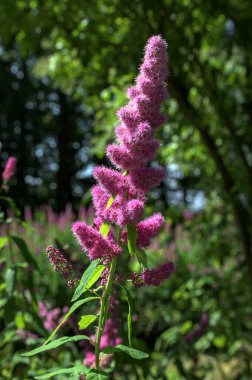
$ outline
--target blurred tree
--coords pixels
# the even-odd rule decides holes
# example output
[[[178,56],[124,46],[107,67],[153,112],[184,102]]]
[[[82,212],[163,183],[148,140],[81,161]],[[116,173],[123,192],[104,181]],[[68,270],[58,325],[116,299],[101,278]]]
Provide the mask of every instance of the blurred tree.
[[[77,169],[70,173],[68,168],[72,153],[66,150],[71,127],[76,134],[77,127],[69,118],[70,112],[65,100],[84,104],[83,116],[88,122],[94,118],[95,134],[91,134],[87,128],[87,143],[92,140],[94,151],[101,160],[105,145],[111,137],[116,118],[115,111],[124,100],[123,90],[135,75],[144,43],[151,34],[160,33],[169,41],[170,67],[169,89],[171,97],[167,104],[170,120],[163,130],[164,146],[159,157],[167,164],[176,164],[187,178],[208,197],[213,191],[232,205],[252,280],[252,250],[251,245],[252,207],[252,133],[251,129],[252,109],[252,94],[251,51],[248,46],[252,36],[251,20],[252,10],[250,1],[217,0],[209,2],[201,0],[134,0],[98,0],[94,2],[76,0],[56,2],[51,0],[9,0],[0,3],[0,32],[2,44],[2,61],[12,63],[14,58],[10,57],[12,51],[18,51],[22,63],[30,59],[29,74],[41,86],[46,77],[51,89],[60,94],[61,113],[60,122],[48,123],[49,116],[40,119],[43,137],[50,130],[58,139],[58,152],[60,165],[58,175],[58,185],[61,193],[66,187],[66,194],[59,201],[60,205],[70,198],[69,178]],[[14,90],[8,92],[9,102],[18,97]],[[10,79],[5,76],[2,88],[7,88]],[[21,115],[25,121],[31,113],[29,109]],[[17,141],[11,131],[7,140]],[[76,142],[84,144],[77,132]],[[5,116],[5,107],[1,112]]]

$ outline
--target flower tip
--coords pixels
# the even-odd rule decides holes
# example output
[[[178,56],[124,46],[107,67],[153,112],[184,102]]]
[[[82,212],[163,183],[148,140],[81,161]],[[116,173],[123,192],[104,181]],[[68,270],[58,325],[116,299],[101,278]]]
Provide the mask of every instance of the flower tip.
[[[165,39],[160,35],[152,35],[147,42],[146,46],[146,50],[149,47],[153,47],[155,46],[161,48],[167,49],[168,44],[167,43]]]
[[[82,222],[76,222],[72,224],[72,231],[74,235],[76,235],[82,231],[84,226],[86,225]]]

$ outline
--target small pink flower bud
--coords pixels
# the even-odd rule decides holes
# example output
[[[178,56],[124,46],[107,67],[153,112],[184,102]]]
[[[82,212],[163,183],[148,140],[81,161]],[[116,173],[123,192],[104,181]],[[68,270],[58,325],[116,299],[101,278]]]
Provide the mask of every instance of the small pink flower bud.
[[[16,171],[17,159],[14,157],[9,157],[5,166],[4,170],[2,174],[3,181],[6,183],[13,177]]]

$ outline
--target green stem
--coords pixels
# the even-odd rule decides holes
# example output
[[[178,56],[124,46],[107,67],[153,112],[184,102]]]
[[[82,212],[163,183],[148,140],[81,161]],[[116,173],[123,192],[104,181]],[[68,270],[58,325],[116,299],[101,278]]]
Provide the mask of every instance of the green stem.
[[[117,258],[113,258],[110,266],[110,270],[109,275],[103,295],[102,297],[101,304],[99,319],[99,323],[98,327],[97,338],[95,344],[95,367],[98,371],[99,369],[100,347],[100,344],[102,335],[105,325],[107,318],[107,312],[109,300],[110,297],[112,292],[114,276],[117,262]]]

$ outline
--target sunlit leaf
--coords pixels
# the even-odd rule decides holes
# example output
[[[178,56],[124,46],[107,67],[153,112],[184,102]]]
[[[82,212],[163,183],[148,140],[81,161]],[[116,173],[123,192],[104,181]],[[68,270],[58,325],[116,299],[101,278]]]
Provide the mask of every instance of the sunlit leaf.
[[[2,237],[0,237],[0,249],[2,249],[7,243],[8,245],[8,237],[4,236]]]
[[[115,197],[113,196],[112,195],[108,201],[107,205],[106,206],[106,210],[108,210],[110,208],[114,201]]]
[[[82,365],[78,365],[71,368],[59,369],[54,370],[44,375],[40,375],[35,377],[35,379],[39,380],[46,379],[53,377],[57,375],[66,374],[73,375],[82,374],[80,373],[86,374],[89,372],[88,368]]]
[[[109,354],[119,352],[123,352],[127,354],[133,358],[139,360],[141,360],[149,357],[149,354],[138,350],[124,345],[118,345],[115,347],[106,347],[101,351],[107,354]]]
[[[82,316],[80,322],[79,320],[78,325],[80,330],[84,330],[85,329],[97,319],[97,316],[95,315],[84,315],[86,316]]]
[[[99,370],[92,369],[87,375],[86,378],[88,380],[109,380],[110,377],[109,376],[106,372]]]
[[[107,236],[110,230],[110,225],[108,223],[104,222],[103,223],[100,228],[99,231],[104,237],[108,237]]]
[[[99,263],[99,259],[92,261],[84,273],[81,279],[79,284],[75,290],[74,294],[72,298],[72,302],[77,300],[81,295],[86,288],[86,287],[88,283],[91,279],[94,274]]]

